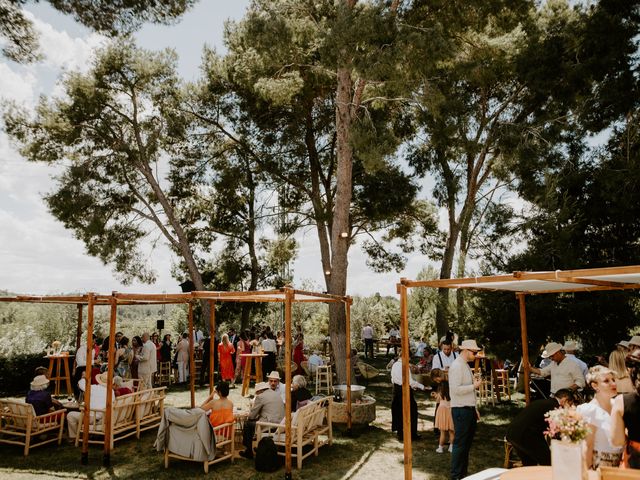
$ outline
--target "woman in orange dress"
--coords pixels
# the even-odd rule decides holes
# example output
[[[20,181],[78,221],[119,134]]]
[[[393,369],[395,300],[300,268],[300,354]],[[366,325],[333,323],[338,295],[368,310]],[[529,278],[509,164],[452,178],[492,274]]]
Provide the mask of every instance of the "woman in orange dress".
[[[233,381],[234,377],[234,370],[232,358],[232,354],[236,352],[233,345],[229,340],[228,334],[223,334],[221,342],[218,346],[218,356],[220,364],[220,374],[223,381]]]
[[[234,423],[233,404],[228,398],[229,390],[229,384],[226,382],[219,382],[216,386],[211,394],[203,403],[200,408],[206,412],[210,412],[208,414],[209,421],[212,427],[215,427],[227,423]],[[214,398],[216,394],[219,398]]]

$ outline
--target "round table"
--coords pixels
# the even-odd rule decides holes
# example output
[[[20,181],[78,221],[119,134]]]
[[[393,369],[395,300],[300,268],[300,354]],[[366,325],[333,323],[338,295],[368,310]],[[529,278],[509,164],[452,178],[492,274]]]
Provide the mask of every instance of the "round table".
[[[500,480],[552,480],[552,466],[527,466],[529,467],[514,468],[504,473],[500,476]],[[592,470],[588,470],[588,480],[600,480],[599,472]]]

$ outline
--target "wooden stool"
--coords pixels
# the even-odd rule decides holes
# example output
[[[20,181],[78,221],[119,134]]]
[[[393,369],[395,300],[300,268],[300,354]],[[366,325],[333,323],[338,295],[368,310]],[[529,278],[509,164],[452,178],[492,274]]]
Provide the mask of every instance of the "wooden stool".
[[[496,369],[495,371],[497,382],[498,391],[500,395],[508,396],[510,402],[511,400],[511,389],[509,377],[508,370],[502,369]]]
[[[66,385],[67,395],[72,395],[73,391],[71,385],[69,363],[69,359],[75,357],[68,355],[52,355],[44,357],[49,359],[49,364],[47,377],[50,382],[54,382],[54,396],[60,395],[60,383],[64,380]],[[55,376],[53,374],[55,369]]]
[[[332,381],[332,369],[331,365],[322,365],[316,367],[316,375],[315,379],[316,387],[316,395],[325,391],[329,395],[331,395]]]
[[[262,369],[262,358],[268,356],[265,354],[241,354],[240,357],[246,358],[246,359],[243,377],[242,396],[246,396],[248,392],[250,385],[251,379],[254,379],[256,383],[261,382],[263,378]],[[252,361],[255,366],[255,375],[251,375],[252,365]]]
[[[172,381],[171,362],[159,362],[158,367],[157,378],[157,382],[158,386],[169,385],[173,382]]]

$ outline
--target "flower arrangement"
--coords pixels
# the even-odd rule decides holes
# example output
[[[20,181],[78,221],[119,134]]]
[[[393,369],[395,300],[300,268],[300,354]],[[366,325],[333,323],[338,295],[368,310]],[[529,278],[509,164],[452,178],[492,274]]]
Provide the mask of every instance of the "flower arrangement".
[[[589,426],[580,413],[574,407],[569,408],[560,408],[550,411],[545,414],[545,419],[549,426],[548,430],[543,433],[550,439],[555,439],[575,443],[585,439],[588,435],[590,430]]]

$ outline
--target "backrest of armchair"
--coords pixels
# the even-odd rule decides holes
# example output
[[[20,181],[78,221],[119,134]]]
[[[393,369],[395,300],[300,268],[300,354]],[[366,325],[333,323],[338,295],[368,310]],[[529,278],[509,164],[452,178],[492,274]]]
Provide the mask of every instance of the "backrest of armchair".
[[[22,401],[6,400],[0,400],[0,415],[5,428],[17,430],[26,430],[29,423],[36,417],[33,405],[27,403]]]

